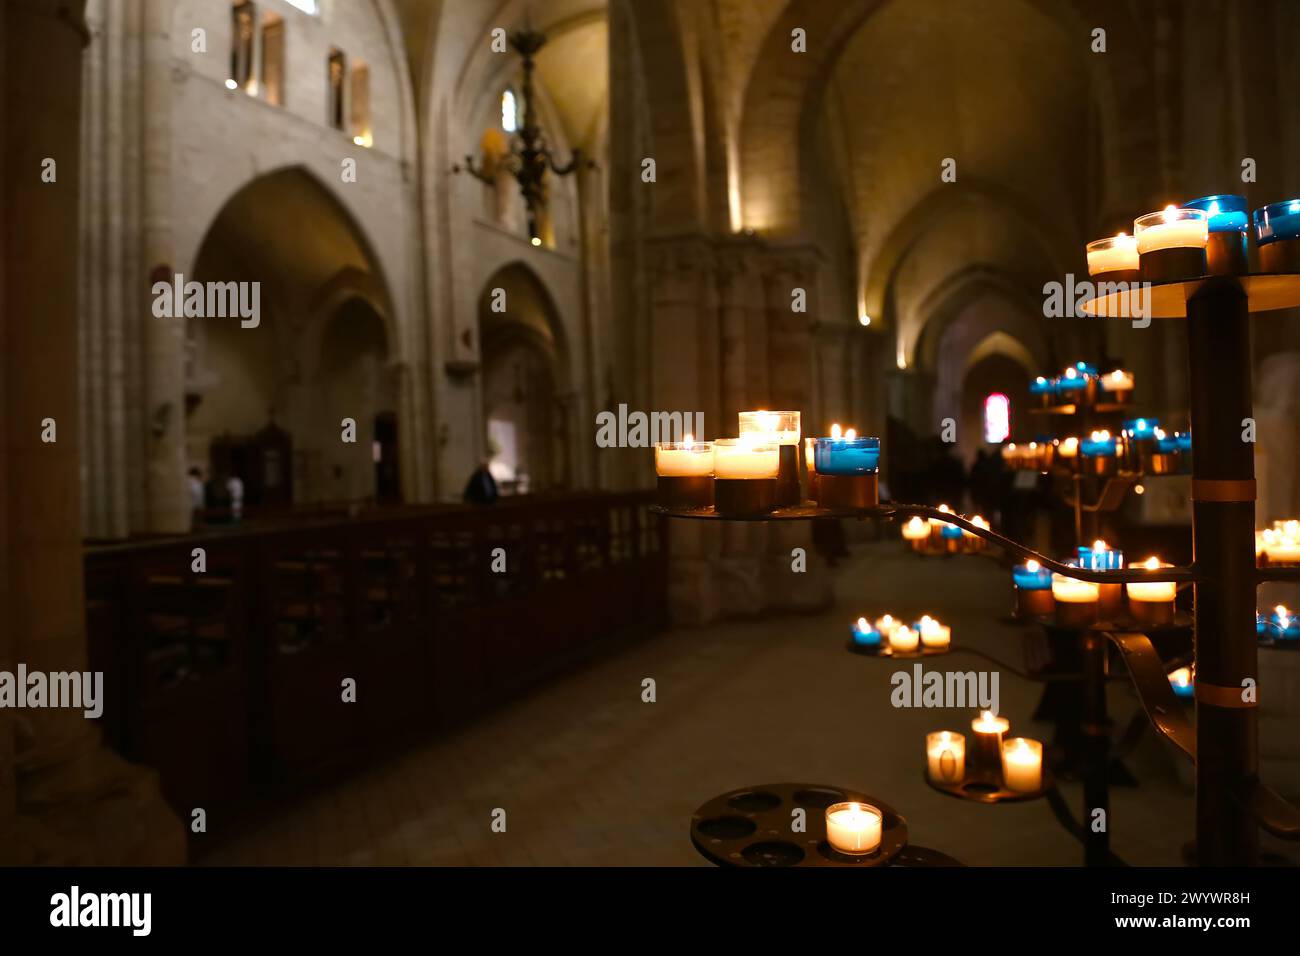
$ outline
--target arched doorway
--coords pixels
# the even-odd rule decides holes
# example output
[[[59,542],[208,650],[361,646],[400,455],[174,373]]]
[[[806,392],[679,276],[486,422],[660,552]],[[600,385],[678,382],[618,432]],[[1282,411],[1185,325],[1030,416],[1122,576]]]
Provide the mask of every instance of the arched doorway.
[[[245,282],[259,308],[255,323],[234,318],[189,318],[187,325],[187,456],[190,463],[219,484],[232,475],[243,483],[248,514],[328,501],[395,500],[401,495],[396,478],[397,392],[391,365],[390,301],[369,244],[347,212],[325,186],[300,167],[260,175],[232,196],[212,223],[196,255],[191,280],[201,283]]]
[[[563,489],[572,486],[571,423],[572,400],[568,386],[568,356],[562,328],[553,300],[536,275],[520,262],[499,268],[487,281],[479,302],[479,324],[482,353],[482,401],[489,465],[503,493],[516,494]]]

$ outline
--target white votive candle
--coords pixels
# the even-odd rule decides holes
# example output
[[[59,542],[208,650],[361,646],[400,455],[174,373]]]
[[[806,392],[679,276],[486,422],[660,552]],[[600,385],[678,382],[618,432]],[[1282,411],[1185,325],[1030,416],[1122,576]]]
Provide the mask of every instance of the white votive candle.
[[[1088,244],[1086,251],[1089,274],[1094,275],[1107,272],[1139,269],[1137,238],[1121,233],[1114,237],[1095,241]]]
[[[801,427],[801,413],[797,411],[759,411],[739,412],[738,433],[742,439],[749,438],[785,445],[797,445],[800,439]]]
[[[1041,742],[1023,737],[1018,737],[1003,741],[1003,771],[1004,783],[1007,789],[1018,792],[1032,792],[1042,789],[1042,764],[1043,746]]]
[[[658,443],[655,447],[655,462],[657,475],[664,477],[706,477],[713,474],[714,460],[713,446],[711,442],[696,442],[688,435],[683,442]]]
[[[1205,211],[1196,209],[1183,209],[1170,205],[1160,212],[1145,215],[1135,220],[1135,232],[1138,254],[1144,254],[1158,250],[1187,248],[1202,249],[1206,247],[1208,239],[1208,215]]]
[[[909,653],[917,651],[919,641],[919,637],[916,631],[905,625],[899,625],[889,633],[889,641],[891,649],[898,652]]]
[[[874,852],[880,847],[882,831],[882,813],[877,809],[867,804],[855,802],[844,802],[830,805],[825,812],[827,838],[831,847],[840,852],[853,855],[862,855]]]
[[[972,729],[975,733],[986,734],[1004,734],[1009,728],[1009,721],[1004,718],[997,716],[990,711],[983,711],[980,716],[972,721]]]
[[[941,783],[959,783],[965,776],[965,738],[962,734],[946,731],[928,733],[926,741],[929,780]]]
[[[926,615],[920,621],[920,640],[924,647],[936,650],[948,648],[951,638],[951,628]]]
[[[1176,599],[1177,583],[1172,582],[1131,582],[1126,585],[1127,594],[1131,601],[1137,601],[1155,603],[1171,603]],[[1140,564],[1136,567],[1157,570],[1171,565],[1161,563],[1158,558],[1153,557]]]
[[[929,537],[930,531],[928,522],[918,516],[914,516],[907,522],[903,525],[902,532],[903,539],[911,541],[924,540]]]
[[[723,439],[714,442],[714,476],[719,479],[776,479],[779,471],[779,446],[774,443]]]
[[[1100,588],[1099,584],[1067,577],[1054,573],[1052,581],[1052,589],[1055,601],[1074,604],[1094,603],[1098,601],[1100,596]]]
[[[1101,377],[1101,384],[1103,391],[1128,391],[1134,388],[1134,377],[1128,372],[1121,370],[1115,370]]]

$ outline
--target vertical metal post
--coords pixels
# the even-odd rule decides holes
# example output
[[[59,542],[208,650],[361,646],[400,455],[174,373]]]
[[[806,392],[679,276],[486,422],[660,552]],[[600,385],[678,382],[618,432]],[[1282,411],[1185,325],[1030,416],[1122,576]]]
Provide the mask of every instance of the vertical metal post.
[[[1109,833],[1109,796],[1110,730],[1106,697],[1108,638],[1100,632],[1084,631],[1081,636],[1084,704],[1083,709],[1084,758],[1083,797],[1084,802],[1081,822],[1084,829],[1085,866],[1104,866],[1110,864]],[[1094,825],[1094,815],[1098,809],[1104,812],[1103,825],[1099,828]]]
[[[1195,589],[1196,739],[1196,851],[1198,865],[1254,865],[1258,856],[1258,832],[1254,822],[1231,795],[1253,782],[1258,770],[1257,714],[1253,698],[1243,699],[1243,680],[1257,681],[1257,644],[1255,634],[1254,471],[1253,444],[1243,440],[1244,420],[1252,416],[1252,375],[1248,305],[1245,293],[1235,278],[1209,280],[1187,303],[1190,411],[1193,440],[1193,549],[1198,578]]]

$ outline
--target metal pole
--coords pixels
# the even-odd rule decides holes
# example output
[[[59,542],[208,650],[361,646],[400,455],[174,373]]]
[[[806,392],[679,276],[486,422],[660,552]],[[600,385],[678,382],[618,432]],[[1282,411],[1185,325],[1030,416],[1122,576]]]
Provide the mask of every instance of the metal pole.
[[[1084,765],[1082,825],[1084,829],[1085,861],[1086,866],[1105,866],[1110,864],[1109,833],[1109,771],[1110,731],[1106,694],[1108,640],[1104,633],[1086,630],[1081,636],[1084,704],[1083,709]],[[1101,826],[1095,826],[1094,815],[1098,809],[1102,811]]]
[[[1258,769],[1257,715],[1253,697],[1243,693],[1243,681],[1257,681],[1257,644],[1255,634],[1254,471],[1253,444],[1244,440],[1243,430],[1252,414],[1250,334],[1247,297],[1235,278],[1209,280],[1187,303],[1190,411],[1193,440],[1193,550],[1198,575],[1195,590],[1196,742],[1196,856],[1199,866],[1255,865],[1258,857],[1257,826],[1232,794],[1253,783]]]

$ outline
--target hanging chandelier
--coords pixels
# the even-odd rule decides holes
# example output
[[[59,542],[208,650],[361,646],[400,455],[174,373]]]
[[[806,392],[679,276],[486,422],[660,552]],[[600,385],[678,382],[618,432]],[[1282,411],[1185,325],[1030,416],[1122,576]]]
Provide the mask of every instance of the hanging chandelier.
[[[541,245],[540,220],[546,204],[546,182],[549,172],[561,176],[569,175],[585,164],[587,168],[595,168],[594,160],[583,160],[580,148],[574,148],[567,164],[557,164],[537,119],[534,103],[534,57],[547,41],[544,34],[527,27],[510,35],[509,44],[522,58],[522,121],[513,132],[506,151],[501,157],[491,157],[477,163],[472,155],[466,155],[463,168],[460,164],[453,167],[454,172],[466,171],[487,184],[494,184],[498,170],[503,167],[515,177],[527,207],[529,236],[533,245]]]

